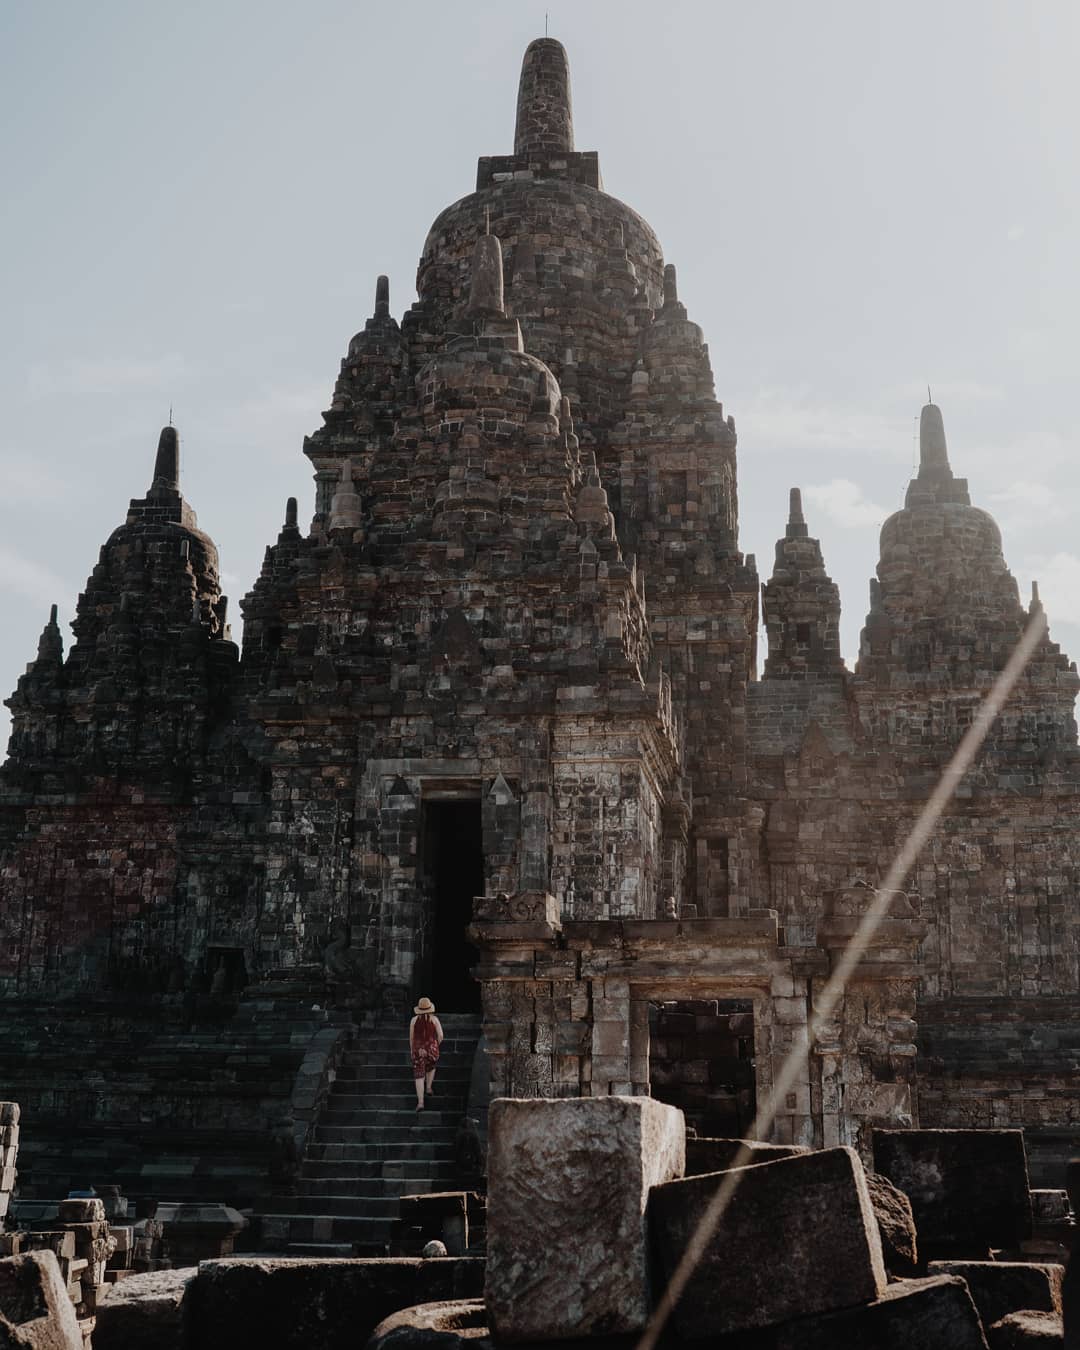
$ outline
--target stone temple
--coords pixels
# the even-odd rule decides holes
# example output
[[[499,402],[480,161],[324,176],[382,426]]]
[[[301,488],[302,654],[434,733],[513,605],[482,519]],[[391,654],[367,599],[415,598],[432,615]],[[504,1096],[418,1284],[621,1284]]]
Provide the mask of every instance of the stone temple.
[[[232,642],[215,549],[182,493],[179,434],[163,430],[151,472],[89,574],[66,653],[54,613],[12,698],[13,732],[0,783],[0,1080],[23,1108],[22,1194],[50,1196],[82,1181],[120,1179],[129,1191],[270,1204],[283,1158],[329,1169],[331,1127],[348,1057],[371,1038],[401,1036],[398,1070],[408,1092],[404,1022],[424,993],[457,1030],[464,1063],[481,1032],[469,1103],[481,1121],[486,1098],[650,1094],[683,1106],[702,1134],[738,1136],[792,1046],[805,1063],[774,1124],[775,1142],[867,1148],[872,1126],[1024,1127],[1035,1184],[1053,1185],[1080,1132],[1080,782],[1073,664],[1045,637],[830,1021],[807,1041],[808,1013],[911,823],[1028,622],[995,522],[952,469],[941,409],[923,408],[919,472],[886,524],[855,669],[839,652],[839,594],[794,488],[767,578],[739,548],[736,428],[715,395],[708,348],[649,224],[603,189],[597,153],[575,149],[566,51],[542,38],[524,54],[512,153],[480,157],[475,189],[438,215],[420,252],[416,303],[395,318],[386,277],[377,278],[373,314],[347,346],[329,410],[304,445],[316,482],[310,525],[293,500],[242,607],[243,649]],[[423,1131],[402,1108],[377,1128]]]

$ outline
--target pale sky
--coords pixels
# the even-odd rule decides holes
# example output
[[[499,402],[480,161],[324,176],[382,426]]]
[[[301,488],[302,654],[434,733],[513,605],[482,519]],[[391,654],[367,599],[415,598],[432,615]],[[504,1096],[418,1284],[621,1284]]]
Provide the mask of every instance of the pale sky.
[[[545,23],[570,51],[577,149],[598,149],[606,188],[646,216],[679,269],[680,295],[709,340],[718,393],[739,429],[741,541],[767,580],[791,485],[802,486],[807,520],[842,591],[844,655],[854,662],[882,520],[902,503],[927,382],[944,411],[953,467],[1002,527],[1006,557],[1025,597],[1037,577],[1056,641],[1080,657],[1077,417],[1073,402],[1080,312],[1079,7],[1074,0],[814,0],[537,0],[397,0],[190,0],[179,6],[152,0],[9,0],[0,9],[0,305],[0,693],[12,691],[54,601],[64,632],[101,545],[149,483],[158,432],[172,407],[182,436],[184,492],[218,547],[234,620],[293,494],[309,520],[314,496],[301,438],[319,425],[346,345],[371,311],[375,274],[390,273],[392,310],[399,318],[415,298],[415,267],[428,225],[443,206],[472,190],[477,155],[510,152],[520,56]]]

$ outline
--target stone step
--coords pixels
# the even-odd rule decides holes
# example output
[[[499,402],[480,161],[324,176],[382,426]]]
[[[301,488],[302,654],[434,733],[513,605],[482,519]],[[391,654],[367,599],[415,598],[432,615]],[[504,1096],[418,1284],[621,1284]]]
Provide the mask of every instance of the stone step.
[[[372,1218],[396,1218],[398,1214],[398,1196],[375,1196],[364,1194],[356,1195],[348,1194],[338,1195],[318,1194],[312,1195],[300,1193],[292,1196],[275,1196],[270,1198],[265,1207],[268,1212],[280,1213],[287,1212],[296,1215],[332,1215],[367,1219]]]
[[[374,1139],[356,1138],[356,1132],[342,1132],[348,1135],[342,1139],[318,1139],[309,1145],[304,1159],[318,1162],[339,1160],[353,1162],[372,1162],[430,1160],[450,1160],[454,1155],[454,1139],[386,1138],[378,1131]]]
[[[403,1061],[398,1063],[342,1065],[336,1071],[335,1085],[345,1082],[391,1082],[412,1081],[411,1064]],[[471,1066],[452,1064],[440,1059],[437,1074],[437,1081],[449,1080],[467,1085],[471,1077]]]
[[[274,1244],[267,1250],[281,1250],[294,1243],[311,1244],[346,1243],[372,1250],[378,1250],[389,1242],[394,1219],[382,1217],[370,1218],[329,1214],[313,1214],[289,1212],[264,1213],[260,1218],[263,1241]]]
[[[332,1098],[320,1117],[320,1128],[344,1127],[392,1129],[396,1131],[419,1129],[428,1132],[432,1129],[445,1128],[455,1130],[460,1120],[461,1108],[443,1110],[436,1108],[426,1108],[422,1111],[405,1107],[384,1109],[338,1108]]]
[[[411,1110],[416,1116],[416,1092],[410,1085],[408,1089],[395,1092],[375,1093],[349,1093],[336,1090],[329,1096],[324,1112],[324,1119],[327,1113],[380,1111],[398,1113]],[[466,1096],[464,1092],[447,1091],[440,1092],[437,1085],[434,1094],[425,1094],[425,1112],[461,1115],[466,1105]]]
[[[358,1175],[344,1169],[344,1164],[327,1164],[332,1170],[316,1176],[306,1170],[296,1182],[296,1193],[305,1196],[339,1196],[343,1195],[380,1197],[384,1196],[399,1197],[404,1194],[426,1193],[435,1188],[436,1170],[433,1165],[413,1176],[384,1176],[380,1173]]]
[[[285,1250],[287,1256],[309,1259],[330,1259],[353,1258],[355,1249],[353,1243],[330,1243],[296,1242],[288,1244]]]
[[[310,1149],[302,1165],[301,1176],[321,1177],[332,1175],[352,1176],[357,1177],[444,1176],[456,1169],[456,1159],[450,1146],[444,1148],[435,1146],[406,1153],[405,1146],[388,1144],[379,1149],[379,1156],[372,1157],[367,1149],[342,1145],[328,1145],[327,1149],[336,1150],[336,1155],[313,1157]]]
[[[428,1124],[426,1128],[416,1123],[418,1113],[412,1112],[411,1117],[412,1123],[397,1131],[393,1141],[388,1139],[385,1126],[372,1124],[366,1125],[320,1124],[316,1130],[316,1142],[362,1145],[380,1145],[393,1143],[395,1147],[412,1144],[433,1144],[452,1145],[456,1134],[456,1127]]]

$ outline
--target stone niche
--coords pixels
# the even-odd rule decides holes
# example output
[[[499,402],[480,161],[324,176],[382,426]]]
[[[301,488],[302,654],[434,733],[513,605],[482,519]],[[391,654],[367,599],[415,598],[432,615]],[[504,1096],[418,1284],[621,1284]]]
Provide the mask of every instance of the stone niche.
[[[913,1079],[915,952],[926,928],[910,908],[888,915],[831,1017],[810,1041],[811,1012],[873,892],[856,890],[826,897],[815,946],[785,945],[775,911],[761,909],[737,918],[576,921],[561,919],[555,898],[542,892],[476,898],[470,936],[480,952],[478,967],[493,1097],[594,1097],[653,1094],[681,1105],[699,1103],[705,1130],[730,1097],[728,1117],[744,1135],[752,1130],[751,1104],[763,1105],[782,1064],[793,1049],[802,1059],[796,1081],[778,1104],[771,1136],[775,1142],[820,1147],[850,1145],[869,1159],[872,1128],[918,1124]],[[677,1084],[662,1082],[672,1053],[668,1040],[680,1011],[694,1021],[695,1057]],[[701,1091],[687,1080],[698,1075]],[[715,1033],[704,1025],[713,1016]]]

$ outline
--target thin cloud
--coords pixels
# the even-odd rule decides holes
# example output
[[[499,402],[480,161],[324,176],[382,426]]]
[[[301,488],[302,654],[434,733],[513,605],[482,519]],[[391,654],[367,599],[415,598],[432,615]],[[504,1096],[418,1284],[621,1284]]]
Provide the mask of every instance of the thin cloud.
[[[79,490],[67,479],[58,474],[49,463],[18,452],[5,451],[3,455],[2,472],[3,491],[0,495],[0,508],[20,507],[29,504],[38,504],[46,500],[54,505],[69,495],[74,499],[80,498]]]
[[[877,457],[902,461],[911,461],[912,419],[885,416],[854,405],[829,404],[816,400],[807,388],[760,388],[748,399],[740,399],[738,421],[741,441],[753,447],[755,453],[811,451],[864,454],[872,450]]]
[[[836,478],[825,484],[811,485],[804,490],[804,495],[808,503],[824,512],[830,521],[846,528],[877,527],[891,514],[890,510],[865,497],[860,487],[850,479]]]
[[[11,549],[0,547],[0,593],[7,593],[41,606],[44,611],[53,603],[61,603],[77,590],[77,586],[50,569]]]
[[[121,394],[132,390],[158,388],[169,390],[182,383],[190,372],[183,357],[176,353],[151,360],[119,357],[109,358],[74,358],[52,363],[37,363],[28,371],[28,391],[32,398],[61,395],[91,396]]]

